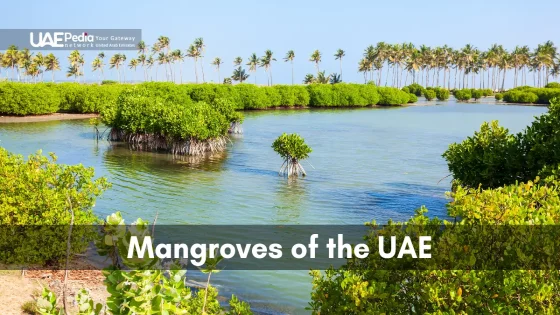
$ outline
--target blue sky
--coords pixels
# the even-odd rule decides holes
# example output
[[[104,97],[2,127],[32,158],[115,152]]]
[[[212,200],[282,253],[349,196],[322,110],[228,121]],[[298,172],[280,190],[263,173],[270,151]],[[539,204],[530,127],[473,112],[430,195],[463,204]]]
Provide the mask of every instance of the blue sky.
[[[143,30],[143,39],[150,45],[160,34],[171,38],[171,49],[185,49],[197,37],[203,37],[207,46],[205,61],[206,79],[218,80],[209,63],[217,55],[224,61],[222,75],[231,75],[234,57],[239,56],[245,59],[255,51],[260,57],[266,49],[272,49],[278,61],[272,66],[274,83],[289,83],[291,79],[291,67],[282,61],[287,50],[293,49],[296,53],[295,66],[296,81],[300,83],[306,73],[315,73],[314,66],[308,59],[313,50],[318,49],[324,54],[321,69],[330,72],[339,72],[339,64],[332,56],[338,47],[347,51],[343,66],[344,80],[361,82],[363,78],[357,71],[357,63],[367,45],[383,41],[391,43],[409,42],[434,46],[447,44],[458,49],[468,42],[483,50],[496,42],[510,49],[517,45],[528,45],[532,48],[549,39],[560,45],[560,18],[556,15],[560,10],[560,1],[546,0],[523,1],[517,0],[477,0],[461,2],[440,0],[422,1],[355,1],[310,0],[258,1],[134,1],[126,0],[68,1],[9,1],[3,4],[3,16],[0,22],[0,28],[139,28]],[[185,62],[183,71],[186,81],[194,81],[193,61]],[[266,83],[264,71],[256,73],[260,83]],[[90,64],[94,54],[86,53],[86,62]],[[125,51],[129,59],[137,53]],[[58,52],[59,57],[65,57],[68,52]],[[85,75],[91,79],[91,73],[88,68]],[[136,78],[142,78],[139,70]]]

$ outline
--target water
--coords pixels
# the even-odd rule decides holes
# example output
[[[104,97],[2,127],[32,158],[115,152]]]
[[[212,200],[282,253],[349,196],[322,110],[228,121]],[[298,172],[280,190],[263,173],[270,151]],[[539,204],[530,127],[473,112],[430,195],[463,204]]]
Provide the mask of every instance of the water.
[[[201,164],[193,164],[186,161],[175,161],[165,154],[131,152],[125,147],[94,141],[92,129],[85,120],[0,125],[0,145],[13,152],[27,155],[39,149],[57,154],[61,163],[82,164],[95,167],[97,176],[106,176],[114,186],[97,201],[95,212],[101,216],[120,210],[129,223],[139,217],[150,220],[159,212],[158,224],[358,224],[374,219],[384,223],[388,218],[406,220],[421,204],[428,207],[430,216],[446,217],[444,192],[450,189],[449,178],[437,183],[449,173],[441,155],[452,142],[460,141],[477,130],[482,122],[497,119],[512,131],[520,131],[532,121],[534,116],[546,111],[545,107],[520,106],[484,104],[459,104],[449,101],[444,105],[378,109],[292,110],[245,112],[244,135],[235,138],[225,154]],[[305,314],[311,286],[307,272],[279,271],[258,272],[224,271],[212,277],[224,297],[234,293],[251,302],[253,308],[271,313]],[[300,133],[313,149],[309,163],[303,162],[309,177],[290,181],[276,175],[283,161],[272,151],[271,144],[283,131]]]

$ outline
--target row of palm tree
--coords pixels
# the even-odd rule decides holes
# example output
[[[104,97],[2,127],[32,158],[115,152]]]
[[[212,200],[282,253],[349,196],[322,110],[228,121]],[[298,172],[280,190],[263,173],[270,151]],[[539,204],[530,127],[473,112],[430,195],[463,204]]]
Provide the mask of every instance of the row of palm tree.
[[[508,51],[501,45],[495,44],[483,52],[469,43],[462,48],[457,50],[447,46],[431,48],[424,45],[417,47],[410,43],[398,44],[393,45],[381,42],[375,46],[371,45],[364,50],[363,57],[359,62],[358,71],[363,73],[365,81],[374,81],[377,85],[381,85],[384,76],[386,86],[402,87],[410,83],[416,83],[426,86],[441,86],[451,89],[452,73],[453,71],[453,88],[490,88],[494,90],[504,90],[506,73],[513,71],[513,86],[527,85],[527,72],[532,73],[534,86],[541,87],[549,82],[550,77],[557,78],[560,74],[560,62],[557,49],[550,40],[531,51],[528,46],[518,46],[512,51]],[[378,77],[373,78],[376,72]]]
[[[459,50],[446,46],[432,48],[424,45],[417,47],[410,43],[398,44],[389,44],[382,42],[369,46],[364,50],[363,57],[358,64],[358,72],[363,73],[365,82],[372,81],[379,85],[391,86],[400,88],[411,83],[416,83],[426,86],[441,86],[449,88],[466,88],[471,87],[490,88],[494,90],[505,89],[506,74],[513,72],[513,86],[528,85],[528,73],[532,73],[532,85],[540,87],[548,83],[551,77],[556,78],[560,75],[560,62],[557,49],[550,40],[533,50],[526,46],[517,46],[513,51],[507,51],[503,46],[495,44],[483,52],[469,43]],[[166,81],[177,82],[177,68],[179,72],[179,82],[183,83],[182,64],[186,58],[193,58],[195,79],[199,83],[199,67],[202,82],[206,82],[204,68],[204,56],[206,48],[203,38],[197,38],[184,52],[179,49],[171,50],[169,37],[160,36],[151,48],[142,40],[137,46],[137,56],[129,60],[128,67],[135,73],[139,65],[143,70],[144,81],[158,80],[158,69],[163,68]],[[0,70],[5,69],[6,77],[11,73],[12,80],[36,81],[46,71],[51,71],[54,82],[54,72],[60,70],[60,61],[52,53],[44,56],[40,52],[34,55],[27,49],[20,50],[12,45],[4,53],[0,53]],[[226,79],[243,82],[250,76],[242,67],[248,65],[248,72],[253,74],[256,85],[258,68],[263,68],[267,76],[267,84],[272,85],[272,65],[276,59],[272,50],[266,50],[261,58],[255,53],[250,55],[245,64],[242,57],[237,57],[233,60],[234,75]],[[68,57],[69,66],[65,75],[79,81],[84,74],[84,56],[78,51],[72,51]],[[125,79],[127,55],[118,53],[109,58],[109,69],[116,69],[118,80]],[[91,64],[92,70],[99,80],[104,80],[105,54],[101,51]],[[315,65],[317,76],[314,80],[325,78],[321,71],[322,52],[315,49],[308,60]],[[294,83],[294,65],[295,53],[290,49],[282,60],[291,64],[292,85]],[[344,50],[338,49],[333,58],[340,61],[340,73],[336,81],[342,80]],[[221,82],[220,68],[225,63],[217,56],[211,63],[218,73],[218,82]],[[303,82],[309,82],[309,75]],[[155,67],[155,77],[151,76]]]

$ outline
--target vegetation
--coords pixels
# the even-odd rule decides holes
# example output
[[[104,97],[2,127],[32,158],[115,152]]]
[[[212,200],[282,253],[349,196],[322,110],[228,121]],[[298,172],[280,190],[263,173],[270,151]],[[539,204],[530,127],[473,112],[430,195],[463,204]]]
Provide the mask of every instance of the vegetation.
[[[548,105],[553,98],[560,98],[560,88],[554,88],[554,84],[552,87],[544,88],[535,88],[527,86],[519,87],[508,91],[503,94],[503,101],[511,103],[531,103],[544,104]]]
[[[426,90],[424,93],[424,97],[425,95],[426,100],[430,101],[436,98],[436,93],[435,91],[430,89],[431,90]]]
[[[478,89],[472,89],[471,94],[472,98],[476,99],[474,100],[476,101],[483,97],[483,91]]]
[[[117,101],[116,106],[102,112],[103,122],[112,128],[110,135],[111,140],[128,142],[138,149],[157,150],[162,150],[181,155],[201,155],[208,152],[212,153],[221,151],[225,149],[227,133],[232,123],[241,117],[235,113],[234,107],[228,100],[218,103],[222,105],[219,109],[215,106],[202,102],[192,102],[185,92],[181,87],[173,85],[141,85],[122,92]]]
[[[497,121],[483,124],[480,130],[459,144],[452,144],[443,156],[447,161],[451,172],[458,183],[467,187],[477,188],[480,184],[483,188],[494,188],[519,182],[527,182],[546,172],[546,167],[554,167],[560,163],[560,138],[557,132],[560,121],[560,99],[555,99],[550,107],[549,112],[539,117],[526,129],[522,132],[517,134],[510,134],[508,130],[498,125]]]
[[[456,90],[454,93],[455,98],[459,101],[467,101],[471,99],[472,97],[472,90],[470,89],[463,89],[459,90]]]
[[[438,100],[443,101],[448,100],[450,96],[450,94],[449,90],[445,89],[446,88],[436,89],[436,96]]]
[[[495,98],[497,101],[501,101],[503,98],[503,94],[501,93],[497,93],[496,95],[495,93]]]
[[[97,219],[92,211],[96,198],[110,186],[104,178],[94,179],[94,172],[92,168],[87,168],[80,164],[71,166],[56,164],[56,155],[50,154],[50,158],[39,152],[29,156],[26,161],[21,155],[13,155],[0,146],[0,207],[0,224],[5,225],[0,234],[0,262],[13,264],[28,263],[60,263],[66,256],[66,243],[68,232],[68,225],[73,224],[86,226],[95,223]],[[87,229],[80,229],[73,234],[71,253],[78,253],[84,250],[88,243]],[[32,227],[46,225],[45,229]],[[52,225],[56,225],[61,228],[53,228]]]
[[[558,78],[560,69],[557,47],[550,40],[531,49],[527,46],[517,46],[511,51],[506,50],[502,45],[494,44],[485,52],[469,44],[457,50],[448,46],[430,47],[423,45],[416,47],[412,43],[392,44],[382,42],[366,47],[363,53],[363,58],[357,62],[358,71],[363,73],[364,82],[373,81],[378,86],[404,87],[411,83],[426,87],[433,86],[444,87],[450,90],[473,88],[487,89],[491,91],[505,90],[506,75],[513,75],[513,87],[527,85],[531,80],[534,87],[545,87],[551,78]],[[197,38],[185,49],[171,49],[171,39],[161,35],[150,47],[143,41],[137,45],[137,55],[132,57],[121,54],[112,55],[108,61],[109,69],[114,69],[120,82],[126,80],[126,61],[129,60],[128,67],[134,74],[139,66],[142,70],[145,81],[158,81],[158,70],[163,66],[166,81],[183,82],[182,67],[185,58],[192,58],[194,62],[195,83],[199,83],[199,67],[202,78],[202,83],[206,82],[204,68],[204,56],[206,48],[203,38]],[[62,70],[59,59],[52,54],[44,56],[40,53],[35,54],[26,49],[20,50],[16,46],[12,46],[0,54],[0,68],[6,69],[6,77],[13,81],[23,81],[30,82],[43,81],[44,72],[50,71],[54,82],[54,72]],[[272,86],[272,65],[275,60],[272,50],[266,50],[260,58],[254,52],[248,59],[249,71],[254,73],[256,85],[257,69],[262,68],[267,75],[267,84]],[[68,57],[67,77],[73,77],[76,82],[83,79],[85,62],[83,54],[78,51],[72,51]],[[101,51],[91,64],[91,68],[100,80],[104,78],[105,54]],[[310,56],[310,61],[314,63],[319,73],[323,54],[316,49]],[[347,53],[339,48],[331,58],[340,62],[340,74],[342,77],[342,62]],[[284,59],[292,67],[292,85],[294,81],[293,61],[295,56],[294,50],[289,50]],[[237,57],[233,62],[238,75],[242,70],[242,57]],[[223,60],[217,57],[210,64],[218,68],[218,82],[221,81],[219,70]],[[410,90],[409,92],[421,96],[417,91]],[[559,86],[551,84],[552,89]]]
[[[312,151],[310,147],[305,142],[303,138],[297,134],[288,134],[284,133],[273,142],[272,147],[276,153],[278,153],[284,161],[279,172],[280,175],[292,176],[307,175],[304,169],[299,162],[306,159]]]
[[[445,221],[425,216],[427,210],[422,206],[408,222],[388,222],[389,226],[381,227],[374,222],[370,224],[377,232],[366,235],[365,239],[371,251],[376,251],[379,235],[396,235],[399,240],[405,235],[432,235],[432,248],[443,251],[442,257],[460,257],[469,261],[465,268],[414,270],[422,260],[393,260],[371,255],[362,260],[349,259],[346,265],[338,269],[331,268],[324,273],[313,271],[313,291],[309,309],[315,314],[327,313],[331,314],[403,314],[416,313],[429,314],[452,313],[456,314],[517,313],[554,313],[559,302],[560,290],[556,284],[560,281],[560,272],[556,270],[483,270],[468,267],[476,263],[476,255],[501,255],[490,245],[511,239],[511,233],[500,234],[498,240],[479,232],[478,239],[468,239],[460,229],[488,225],[493,227],[510,225],[518,229],[523,226],[557,225],[560,220],[559,165],[558,152],[560,108],[560,100],[553,100],[549,113],[540,117],[522,133],[511,135],[496,122],[484,124],[480,131],[460,144],[452,144],[444,154],[455,181],[455,190],[448,195],[452,201],[447,206],[447,215],[453,220]],[[540,236],[527,243],[531,254],[539,248],[548,248]],[[474,242],[485,244],[489,252],[483,254],[468,246]],[[530,261],[539,255],[535,254],[525,261]],[[441,225],[448,227],[442,233]],[[523,255],[528,252],[520,249]]]

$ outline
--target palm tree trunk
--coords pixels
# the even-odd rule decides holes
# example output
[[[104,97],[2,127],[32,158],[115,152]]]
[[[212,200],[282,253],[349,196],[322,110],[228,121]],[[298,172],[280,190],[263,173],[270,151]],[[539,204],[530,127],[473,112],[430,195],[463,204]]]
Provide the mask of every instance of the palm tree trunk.
[[[340,59],[340,78],[342,82],[342,56]]]
[[[292,86],[294,83],[294,73],[293,60],[291,60],[292,80]],[[255,75],[255,80],[256,80],[256,76]],[[256,81],[255,82],[256,85]],[[256,75],[256,72],[255,73]]]
[[[198,83],[198,79],[197,64],[197,60],[195,57],[195,68],[194,66],[195,72],[195,77],[196,83]]]
[[[203,60],[201,57],[201,68],[202,74],[203,84],[205,81],[205,77],[203,65]]]

